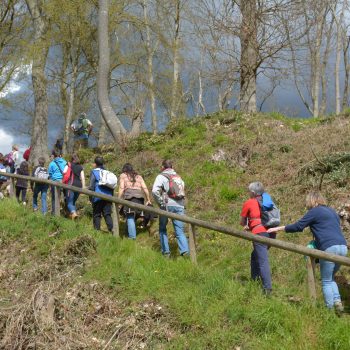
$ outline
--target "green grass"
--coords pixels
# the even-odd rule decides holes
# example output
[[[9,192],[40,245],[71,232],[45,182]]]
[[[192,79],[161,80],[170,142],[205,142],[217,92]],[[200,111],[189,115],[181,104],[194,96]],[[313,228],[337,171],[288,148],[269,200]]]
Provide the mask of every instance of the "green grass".
[[[167,349],[233,349],[237,346],[248,349],[350,349],[349,316],[340,319],[323,308],[321,303],[313,307],[303,292],[305,288],[304,275],[295,275],[293,269],[294,264],[285,259],[280,260],[275,251],[271,253],[272,272],[276,286],[274,296],[268,299],[262,295],[259,285],[249,281],[249,266],[250,244],[217,234],[199,231],[202,237],[208,238],[200,240],[199,265],[195,266],[180,257],[168,260],[164,259],[158,251],[159,247],[157,240],[141,234],[136,242],[123,239],[116,239],[108,235],[92,231],[90,222],[86,219],[79,223],[40,215],[20,206],[13,201],[5,200],[0,203],[0,209],[4,216],[1,222],[1,247],[19,244],[28,251],[17,268],[17,275],[25,274],[26,268],[54,256],[66,256],[69,244],[78,236],[89,235],[97,241],[97,252],[89,257],[82,278],[84,283],[99,281],[109,288],[110,293],[131,303],[136,303],[147,300],[155,300],[166,308],[168,318],[178,333],[177,337],[161,345]],[[303,300],[297,304],[290,303],[286,297],[292,290],[300,295]],[[49,233],[60,231],[56,237],[48,237]],[[302,262],[302,258],[298,257],[296,261]],[[298,271],[304,271],[302,264]]]

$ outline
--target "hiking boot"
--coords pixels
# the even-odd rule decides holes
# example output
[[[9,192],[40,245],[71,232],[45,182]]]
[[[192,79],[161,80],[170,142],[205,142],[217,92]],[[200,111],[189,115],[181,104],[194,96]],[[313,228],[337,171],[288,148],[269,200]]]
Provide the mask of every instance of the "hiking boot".
[[[337,314],[340,314],[344,312],[344,307],[341,301],[338,301],[334,303],[334,307]]]

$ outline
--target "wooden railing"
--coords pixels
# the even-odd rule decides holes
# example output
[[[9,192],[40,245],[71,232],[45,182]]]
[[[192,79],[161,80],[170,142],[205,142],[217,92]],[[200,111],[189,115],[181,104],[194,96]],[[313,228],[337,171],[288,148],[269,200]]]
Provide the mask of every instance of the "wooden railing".
[[[6,176],[10,178],[10,196],[14,198],[15,179],[22,179],[48,185],[53,186],[55,193],[55,215],[60,216],[60,189],[71,190],[85,195],[99,198],[113,203],[113,235],[118,237],[120,236],[119,223],[119,213],[117,205],[124,205],[134,209],[159,215],[164,216],[170,219],[175,219],[190,224],[189,237],[190,253],[191,261],[197,265],[196,242],[196,227],[200,227],[242,239],[265,244],[277,248],[306,256],[311,259],[307,259],[308,283],[309,293],[312,299],[316,300],[315,270],[315,259],[323,259],[337,263],[346,266],[350,266],[350,260],[349,258],[327,253],[316,249],[312,249],[289,242],[282,241],[277,239],[272,239],[227,227],[208,222],[184,215],[179,215],[155,208],[135,203],[121,199],[115,196],[110,196],[84,189],[48,180],[44,180],[33,177],[6,173]]]

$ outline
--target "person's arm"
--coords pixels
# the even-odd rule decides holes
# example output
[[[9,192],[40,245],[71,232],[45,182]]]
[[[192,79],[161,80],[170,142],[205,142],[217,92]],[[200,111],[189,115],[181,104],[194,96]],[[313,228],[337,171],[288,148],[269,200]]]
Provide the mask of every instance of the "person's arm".
[[[92,170],[90,176],[90,181],[89,190],[94,191],[95,189],[96,179]]]
[[[285,226],[281,226],[273,228],[268,229],[268,232],[271,233],[280,231],[284,230],[285,232],[290,233],[301,232],[313,222],[315,218],[314,216],[314,212],[310,209],[300,220],[292,224],[287,225]]]
[[[243,205],[241,213],[240,225],[244,227],[244,230],[248,231],[249,229],[248,221],[249,213],[249,207],[248,202],[245,202]]]
[[[82,185],[83,190],[85,187],[85,177],[84,170],[82,170],[80,174],[80,178]]]
[[[124,176],[121,175],[120,178],[119,185],[118,196],[119,198],[123,198],[123,196],[125,188],[125,181]]]
[[[276,233],[276,232],[285,230],[285,226],[277,226],[279,227],[270,228],[266,231],[269,233]]]
[[[164,199],[162,195],[163,193],[163,182],[165,178],[164,176],[160,175],[158,175],[155,180],[154,185],[153,183],[152,193],[153,197],[157,203],[160,207],[164,207],[165,205]]]

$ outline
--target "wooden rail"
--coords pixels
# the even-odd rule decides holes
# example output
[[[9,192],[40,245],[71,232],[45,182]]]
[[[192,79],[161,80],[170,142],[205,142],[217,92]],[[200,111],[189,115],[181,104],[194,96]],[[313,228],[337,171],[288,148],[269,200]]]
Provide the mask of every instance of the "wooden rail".
[[[119,218],[117,205],[124,205],[134,209],[159,215],[174,219],[190,224],[189,236],[190,252],[191,259],[193,263],[197,263],[196,252],[196,226],[211,230],[242,239],[265,244],[277,248],[306,256],[310,258],[307,263],[309,291],[310,295],[314,300],[316,297],[316,293],[314,269],[315,259],[322,259],[330,261],[350,267],[350,260],[349,258],[327,253],[316,249],[312,249],[296,244],[275,239],[272,239],[246,232],[208,222],[184,215],[179,215],[155,208],[127,201],[114,196],[103,195],[103,194],[49,180],[44,180],[33,177],[6,173],[6,176],[10,178],[10,184],[11,186],[10,195],[14,197],[14,179],[21,179],[54,186],[56,193],[55,199],[57,200],[59,191],[58,188],[75,191],[82,194],[99,198],[113,203],[114,235],[119,236]],[[59,215],[59,210],[60,206],[55,204],[55,215]]]

